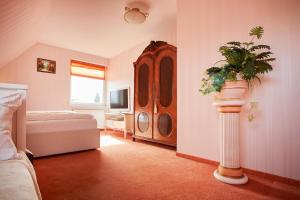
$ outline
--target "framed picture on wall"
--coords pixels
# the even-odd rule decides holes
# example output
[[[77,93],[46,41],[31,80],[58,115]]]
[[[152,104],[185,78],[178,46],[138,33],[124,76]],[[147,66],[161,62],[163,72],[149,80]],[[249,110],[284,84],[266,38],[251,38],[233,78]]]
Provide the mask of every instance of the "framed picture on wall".
[[[51,73],[55,74],[56,72],[56,61],[50,60],[39,58],[37,58],[37,71],[40,72]]]

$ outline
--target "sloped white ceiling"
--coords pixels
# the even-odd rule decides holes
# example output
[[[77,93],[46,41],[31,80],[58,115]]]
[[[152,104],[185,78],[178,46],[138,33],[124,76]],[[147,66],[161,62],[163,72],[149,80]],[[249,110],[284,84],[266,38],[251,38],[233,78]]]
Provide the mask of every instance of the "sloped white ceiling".
[[[42,30],[43,24],[43,20],[45,19],[46,15],[51,7],[50,1],[46,0],[0,0],[0,68],[19,55],[27,49],[36,43],[40,34]]]
[[[148,11],[150,15],[144,24],[135,25],[126,23],[123,18],[124,11],[124,7],[133,3],[133,1],[117,0],[1,0],[0,7],[0,67],[6,64],[32,45],[38,42],[92,54],[108,58],[112,57],[131,47],[151,38],[158,33],[163,31],[168,28],[168,24],[173,23],[176,19],[176,0],[143,0],[142,2],[150,7]]]

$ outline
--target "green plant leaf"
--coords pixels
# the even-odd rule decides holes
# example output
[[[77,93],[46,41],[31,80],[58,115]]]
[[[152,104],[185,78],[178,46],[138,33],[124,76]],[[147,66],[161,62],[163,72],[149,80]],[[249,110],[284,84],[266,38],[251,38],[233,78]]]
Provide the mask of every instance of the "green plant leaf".
[[[233,41],[229,42],[225,44],[236,46],[240,46],[239,47],[241,46],[241,42]]]
[[[212,86],[214,91],[216,91],[220,92],[223,85],[224,85],[225,81],[225,77],[221,74],[216,74],[212,76]]]
[[[259,61],[270,62],[277,60],[274,58],[268,58],[266,59],[262,59]]]
[[[249,81],[254,78],[257,72],[256,73],[256,68],[254,67],[255,63],[255,56],[253,54],[249,54],[245,59],[243,63],[243,65],[240,71],[243,79],[247,80],[248,81]]]
[[[237,68],[241,65],[244,60],[244,58],[246,54],[247,50],[245,48],[241,47],[237,47],[233,46],[229,47],[225,46],[221,46],[223,47],[219,49],[220,53],[225,57],[229,65],[234,66]]]
[[[264,61],[258,60],[256,60],[255,63],[254,63],[257,74],[259,74],[257,73],[263,74],[267,72],[272,70],[273,69],[271,65],[268,63]]]
[[[268,51],[266,52],[262,52],[256,55],[257,60],[258,59],[262,59],[269,58],[271,54],[274,54],[272,52]]]
[[[258,26],[250,30],[250,36],[253,36],[250,42],[244,42],[232,41],[227,43],[219,48],[219,51],[225,58],[221,61],[226,63],[222,66],[217,68],[215,64],[211,67],[206,70],[206,77],[202,79],[201,84],[200,92],[205,95],[213,92],[221,90],[226,80],[236,80],[239,74],[243,79],[247,81],[249,86],[251,87],[255,80],[261,81],[259,77],[260,74],[264,74],[272,70],[271,62],[276,59],[271,57],[272,53],[270,50],[270,46],[262,44],[257,46],[253,41],[255,38],[260,39],[262,36],[264,31],[262,27]]]
[[[249,50],[249,51],[253,52],[253,51],[262,49],[266,49],[270,50],[270,46],[266,45],[254,45],[256,46],[252,46]]]
[[[259,26],[252,28],[249,33],[250,36],[256,36],[258,40],[259,39],[262,37],[264,31],[263,27]]]

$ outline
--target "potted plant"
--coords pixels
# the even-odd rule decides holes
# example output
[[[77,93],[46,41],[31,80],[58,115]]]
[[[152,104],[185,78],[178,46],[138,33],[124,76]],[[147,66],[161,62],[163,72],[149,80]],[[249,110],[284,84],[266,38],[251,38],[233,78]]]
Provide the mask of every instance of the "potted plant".
[[[261,44],[255,44],[254,41],[256,38],[257,40],[261,39],[264,31],[263,27],[259,26],[251,29],[248,35],[253,36],[249,42],[241,42],[235,41],[229,42],[219,48],[219,52],[226,58],[217,62],[211,67],[206,70],[206,77],[202,79],[202,83],[201,85],[200,92],[205,95],[214,92],[219,92],[217,97],[224,100],[229,99],[240,99],[245,92],[249,86],[251,86],[254,80],[260,81],[259,75],[264,74],[272,70],[271,62],[276,59],[271,57],[272,52],[271,51],[270,46]],[[220,63],[224,64],[220,66],[215,66]]]

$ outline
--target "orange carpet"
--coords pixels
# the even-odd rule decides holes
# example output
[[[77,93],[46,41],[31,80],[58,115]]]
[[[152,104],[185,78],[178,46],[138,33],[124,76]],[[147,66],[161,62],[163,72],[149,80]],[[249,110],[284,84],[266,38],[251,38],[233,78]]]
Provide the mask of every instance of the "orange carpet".
[[[174,150],[144,143],[125,140],[119,137],[106,135],[101,137],[101,149],[36,159],[34,163],[41,192],[44,200],[102,200],[106,200],[115,199],[119,200],[152,199],[172,200],[215,199],[243,199],[247,200],[252,199],[300,199],[300,188],[280,183],[249,175],[250,181],[246,185],[240,186],[227,185],[216,180],[212,174],[216,167],[177,157]]]

